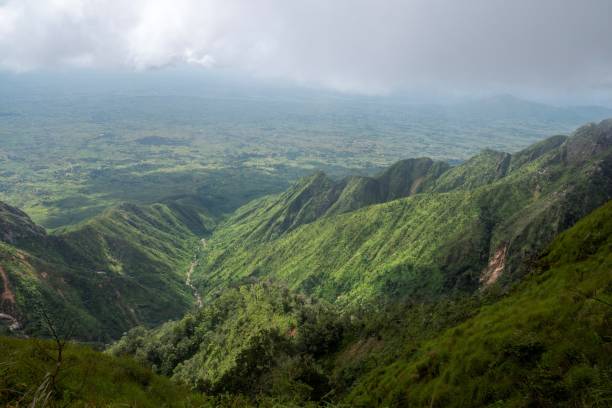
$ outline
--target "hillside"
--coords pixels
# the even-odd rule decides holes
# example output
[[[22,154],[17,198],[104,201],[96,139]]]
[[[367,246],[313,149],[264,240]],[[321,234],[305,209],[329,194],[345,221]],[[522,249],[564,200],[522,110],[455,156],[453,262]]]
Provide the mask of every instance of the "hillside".
[[[211,295],[229,285],[267,277],[286,283],[290,288],[342,304],[366,303],[380,297],[434,297],[457,291],[470,293],[479,287],[516,280],[525,272],[525,262],[537,256],[557,234],[612,197],[612,120],[581,127],[569,138],[555,136],[515,154],[486,151],[461,165],[443,171],[443,166],[412,166],[402,177],[406,182],[401,194],[384,196],[363,193],[368,185],[373,192],[385,176],[360,183],[361,189],[348,189],[346,181],[333,182],[320,172],[302,181],[285,193],[256,201],[238,210],[235,215],[217,228],[209,241],[205,256],[195,274],[205,295]],[[336,197],[356,204],[336,213],[330,210],[339,201]],[[415,190],[413,180],[423,180]]]
[[[436,407],[487,406],[605,406],[612,400],[611,318],[612,312],[612,201],[582,220],[555,240],[526,279],[498,302],[481,308],[477,315],[411,350],[405,349],[403,357],[374,370],[359,381],[346,400],[352,406],[432,406]]]
[[[201,394],[190,392],[186,387],[178,386],[165,377],[154,374],[150,369],[144,368],[131,359],[123,358],[114,358],[80,345],[69,343],[63,350],[62,363],[55,381],[51,380],[57,360],[57,349],[54,342],[39,340],[29,340],[0,337],[0,405],[9,407],[28,406],[60,407],[64,406],[101,406],[166,407],[213,407],[218,405]]]
[[[356,210],[366,206],[416,194],[435,179],[449,167],[447,163],[434,161],[427,158],[401,160],[376,177],[351,176],[338,181],[332,180],[321,171],[301,180],[285,192],[278,195],[270,196],[254,201],[239,209],[225,225],[237,237],[255,242],[267,241],[278,237],[285,233],[323,217],[340,214]]]
[[[270,389],[276,380],[269,377],[270,371],[283,364],[293,365],[298,372],[294,374],[295,385],[302,388],[298,391],[304,399],[319,398],[329,390],[322,367],[316,364],[302,366],[300,356],[305,353],[321,355],[338,348],[341,335],[338,320],[339,316],[331,305],[315,300],[268,282],[261,282],[226,290],[216,299],[197,312],[189,314],[179,321],[168,323],[158,328],[149,330],[135,328],[109,349],[112,355],[131,355],[158,372],[206,393],[218,394],[222,393],[243,394],[253,397],[265,389]],[[299,376],[314,376],[313,381],[321,381],[317,389],[310,381],[300,381]]]
[[[81,223],[49,232],[34,223],[25,212],[0,202],[1,334],[48,337],[47,316],[68,336],[98,345],[118,339],[97,362],[94,350],[72,344],[68,356],[74,368],[51,393],[57,402],[179,406],[335,406],[597,406],[612,400],[610,348],[612,258],[612,120],[581,127],[569,136],[554,136],[512,154],[487,149],[456,167],[426,158],[402,160],[373,177],[353,176],[335,180],[318,171],[282,193],[254,200],[220,222],[201,207],[202,201],[184,194],[149,205],[121,204]],[[52,343],[0,338],[0,347],[9,351],[0,366],[3,379],[0,402],[31,403],[48,378],[54,358]],[[126,388],[110,385],[117,378]],[[27,371],[38,363],[45,369]]]
[[[492,288],[469,296],[447,297],[434,302],[412,302],[376,303],[344,310],[269,282],[253,283],[227,289],[198,312],[152,330],[135,328],[109,350],[114,356],[131,355],[147,366],[195,389],[214,395],[229,393],[255,406],[354,406],[359,407],[446,406],[605,406],[612,396],[610,339],[612,310],[612,200],[557,237],[530,268],[524,280],[502,294]]]
[[[3,204],[0,216],[0,269],[2,273],[4,292],[0,313],[5,315],[4,321],[22,333],[37,333],[40,309],[75,322],[77,326],[76,338],[107,342],[137,324],[154,325],[181,316],[193,305],[193,295],[190,288],[185,285],[185,275],[199,246],[200,237],[207,234],[213,223],[204,211],[172,204],[156,204],[148,206],[120,205],[76,226],[50,234],[34,224],[23,212]]]

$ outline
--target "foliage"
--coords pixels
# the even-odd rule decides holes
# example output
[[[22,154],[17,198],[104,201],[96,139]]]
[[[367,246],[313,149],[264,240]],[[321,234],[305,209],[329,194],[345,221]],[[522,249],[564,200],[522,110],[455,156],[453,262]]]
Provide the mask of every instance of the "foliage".
[[[205,296],[212,295],[230,284],[251,278],[266,277],[283,281],[292,288],[343,305],[365,304],[380,297],[413,297],[429,298],[454,292],[470,292],[497,279],[508,282],[520,278],[530,260],[534,260],[558,233],[568,228],[590,211],[612,198],[612,132],[607,121],[597,125],[583,127],[567,140],[556,137],[513,155],[488,151],[463,164],[442,173],[434,172],[417,194],[375,205],[376,195],[364,199],[363,190],[346,189],[334,194],[339,187],[321,173],[304,180],[285,193],[251,202],[215,229],[195,276]],[[341,214],[328,213],[337,196],[349,201],[347,194],[354,194],[357,209]],[[498,253],[504,274],[490,278],[490,265]]]
[[[173,203],[144,206],[126,204],[110,209],[88,221],[48,236],[28,218],[20,217],[21,223],[4,224],[3,234],[12,236],[12,241],[0,242],[0,266],[6,274],[14,297],[13,304],[3,303],[1,311],[15,316],[27,333],[37,333],[37,317],[35,312],[41,305],[59,316],[69,316],[80,324],[74,336],[80,339],[104,342],[117,337],[130,328],[139,324],[154,325],[182,315],[193,305],[193,295],[185,283],[185,275],[200,243],[200,234],[206,234],[213,225],[206,212]]]
[[[30,340],[0,337],[0,403],[4,406],[48,406],[52,407],[73,406],[126,406],[151,407],[198,407],[213,406],[204,396],[189,392],[186,388],[174,384],[168,379],[153,373],[129,358],[117,358],[102,354],[85,346],[69,343],[65,349],[64,362],[53,391],[46,381],[48,373],[55,369],[54,342],[36,339]]]
[[[361,379],[346,400],[353,406],[383,405],[388,406],[489,406],[496,404],[507,406],[608,406],[612,400],[612,364],[610,348],[612,305],[612,202],[609,202],[556,239],[533,273],[498,302],[482,307],[477,315],[423,344],[416,350],[389,364],[376,369]]]
[[[325,394],[328,380],[314,358],[336,351],[340,344],[342,327],[337,315],[331,306],[291,292],[281,286],[265,282],[260,282],[226,290],[216,299],[197,312],[189,314],[179,321],[168,323],[156,329],[134,328],[110,348],[110,353],[116,355],[132,355],[158,372],[169,376],[196,389],[214,394],[235,393],[244,394],[253,398],[264,392],[276,397],[288,397],[289,390],[294,390],[300,402]]]

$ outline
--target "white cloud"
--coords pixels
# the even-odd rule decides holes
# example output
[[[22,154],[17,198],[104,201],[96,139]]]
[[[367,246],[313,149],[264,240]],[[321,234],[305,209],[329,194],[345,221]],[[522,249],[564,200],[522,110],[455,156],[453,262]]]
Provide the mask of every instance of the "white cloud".
[[[307,1],[265,0],[8,0],[0,4],[0,67],[16,71],[61,66],[115,67],[142,69],[185,63],[212,69],[233,68],[261,76],[276,77],[352,91],[379,92],[400,87],[481,87],[498,85],[566,89],[595,87],[609,82],[612,69],[612,0],[464,0],[313,0]]]

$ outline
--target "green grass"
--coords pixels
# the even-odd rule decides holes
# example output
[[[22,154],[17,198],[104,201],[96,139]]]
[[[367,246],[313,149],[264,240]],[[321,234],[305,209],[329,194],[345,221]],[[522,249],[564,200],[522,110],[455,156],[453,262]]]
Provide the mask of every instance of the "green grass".
[[[85,346],[69,343],[63,353],[63,357],[55,387],[51,387],[46,381],[47,375],[55,370],[57,352],[54,343],[46,340],[29,340],[0,337],[0,403],[4,406],[39,406],[60,407],[64,406],[79,407],[118,407],[122,406],[143,407],[201,407],[214,406],[203,395],[190,392],[187,388],[175,384],[165,377],[152,373],[150,369],[144,368],[132,359],[113,357],[101,353]]]
[[[78,323],[77,338],[105,342],[117,337],[135,325],[157,325],[182,315],[192,307],[194,301],[191,289],[185,284],[186,274],[200,247],[200,239],[214,227],[214,222],[208,213],[188,202],[144,206],[125,204],[112,208],[85,222],[57,231],[52,235],[46,235],[26,218],[19,218],[21,223],[6,224],[3,229],[16,237],[15,244],[0,243],[0,264],[7,273],[16,301],[9,313],[19,320],[27,333],[37,333],[38,312],[41,308],[61,317],[66,316]]]
[[[214,231],[196,276],[204,294],[213,294],[230,284],[253,278],[267,277],[284,282],[292,288],[342,304],[364,304],[381,297],[430,297],[457,291],[470,293],[481,284],[480,277],[495,253],[505,250],[503,281],[519,280],[527,261],[537,256],[557,234],[612,197],[611,185],[612,151],[598,140],[598,128],[588,128],[586,143],[597,150],[575,161],[567,161],[567,155],[582,138],[578,134],[560,145],[558,137],[518,153],[512,171],[507,171],[514,156],[493,152],[486,152],[470,161],[430,178],[416,194],[379,204],[376,197],[363,198],[363,190],[348,189],[349,184],[334,183],[321,173],[304,180],[285,193],[257,200],[241,208]],[[340,196],[352,194],[359,208],[343,214],[329,213]]]
[[[611,201],[558,237],[550,247],[537,270],[503,299],[489,306],[483,306],[476,316],[421,345],[418,349],[390,364],[375,370],[360,380],[346,401],[355,406],[494,406],[608,406],[612,400],[612,380],[610,344],[612,309],[612,205]]]

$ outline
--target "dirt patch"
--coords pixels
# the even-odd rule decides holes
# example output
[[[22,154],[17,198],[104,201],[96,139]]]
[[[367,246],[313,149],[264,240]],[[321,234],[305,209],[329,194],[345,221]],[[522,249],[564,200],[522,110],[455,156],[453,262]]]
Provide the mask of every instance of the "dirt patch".
[[[423,182],[425,178],[426,177],[420,177],[413,181],[411,188],[410,189],[410,195],[412,195],[416,194],[419,188]]]
[[[503,273],[505,266],[506,259],[507,255],[508,245],[504,244],[498,247],[493,256],[489,261],[488,265],[482,272],[480,278],[480,282],[483,287],[487,287],[491,285],[496,282]]]
[[[2,280],[3,284],[3,290],[2,294],[0,298],[2,302],[2,307],[7,302],[15,306],[15,296],[11,289],[7,274],[2,266],[0,266],[0,276]]]
[[[354,343],[346,350],[339,356],[339,360],[345,363],[357,361],[362,359],[371,353],[381,349],[385,343],[383,341],[373,337],[368,337],[370,338],[360,340]]]
[[[7,274],[2,266],[0,266],[0,274],[3,284],[3,291],[0,297],[0,321],[8,322],[9,331],[15,331],[20,329],[21,325],[17,318],[16,318],[11,314],[15,314],[16,306],[15,296],[11,289]]]

